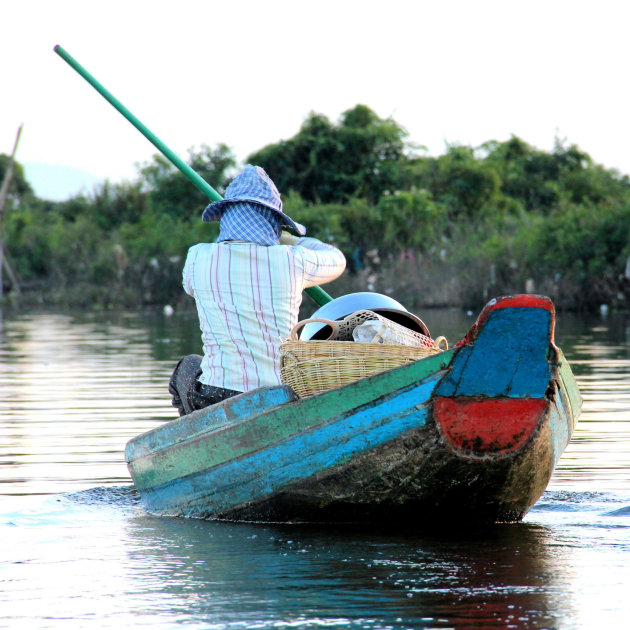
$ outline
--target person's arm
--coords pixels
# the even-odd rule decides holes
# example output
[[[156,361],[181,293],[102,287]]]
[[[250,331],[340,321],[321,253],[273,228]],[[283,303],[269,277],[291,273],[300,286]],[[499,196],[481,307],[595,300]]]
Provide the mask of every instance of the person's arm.
[[[184,289],[186,293],[194,297],[193,280],[192,276],[194,268],[194,259],[196,256],[196,252],[195,247],[191,247],[188,252],[182,274],[182,284]]]
[[[310,237],[299,237],[283,232],[280,241],[283,244],[296,248],[303,263],[304,273],[304,286],[307,287],[320,285],[332,281],[341,275],[345,269],[346,263],[345,257],[341,251],[334,246]]]

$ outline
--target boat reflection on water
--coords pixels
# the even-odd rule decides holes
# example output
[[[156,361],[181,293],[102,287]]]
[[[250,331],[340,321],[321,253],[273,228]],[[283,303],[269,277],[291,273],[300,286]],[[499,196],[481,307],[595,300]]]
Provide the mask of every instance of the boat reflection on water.
[[[497,526],[478,534],[460,534],[457,538],[435,536],[403,537],[384,532],[377,533],[354,529],[323,530],[306,526],[253,525],[145,517],[131,521],[126,531],[130,544],[128,565],[137,588],[170,608],[170,615],[186,609],[186,616],[224,627],[234,624],[243,627],[303,627],[326,620],[325,625],[373,627],[445,627],[473,625],[477,627],[557,627],[557,620],[565,615],[569,604],[563,585],[571,580],[572,547],[555,547],[552,531],[543,526],[526,523]]]

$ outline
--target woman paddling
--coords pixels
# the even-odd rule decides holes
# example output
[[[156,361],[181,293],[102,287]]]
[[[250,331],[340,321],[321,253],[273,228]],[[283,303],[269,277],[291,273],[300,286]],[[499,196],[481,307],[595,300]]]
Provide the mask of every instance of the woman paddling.
[[[181,415],[212,405],[232,396],[261,387],[281,384],[279,346],[297,322],[303,289],[332,281],[343,273],[346,264],[343,253],[334,246],[305,236],[306,229],[284,214],[280,195],[273,182],[261,167],[248,165],[228,186],[223,200],[212,203],[205,208],[202,217],[203,222],[220,221],[220,233],[216,243],[201,243],[190,248],[183,272],[183,288],[195,299],[202,335],[203,355],[188,355],[179,361],[170,379],[169,390]],[[299,237],[282,230],[283,226],[292,229]]]

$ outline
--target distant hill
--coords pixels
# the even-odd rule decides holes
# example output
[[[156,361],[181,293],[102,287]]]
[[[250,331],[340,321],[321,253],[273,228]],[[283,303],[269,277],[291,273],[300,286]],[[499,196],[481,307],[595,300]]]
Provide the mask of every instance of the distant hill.
[[[61,201],[82,193],[86,194],[91,193],[95,186],[104,180],[91,173],[73,167],[42,163],[23,163],[25,177],[32,187],[37,197],[48,200]]]

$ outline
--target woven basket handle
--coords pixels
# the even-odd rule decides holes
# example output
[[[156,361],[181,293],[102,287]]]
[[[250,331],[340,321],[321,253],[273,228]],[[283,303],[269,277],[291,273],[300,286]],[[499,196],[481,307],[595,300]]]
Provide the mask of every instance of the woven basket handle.
[[[436,349],[442,351],[448,350],[448,343],[447,339],[443,336],[438,336],[434,341],[434,349]]]
[[[314,322],[320,322],[325,324],[332,328],[332,332],[330,336],[325,340],[331,339],[337,335],[338,333],[339,326],[338,322],[326,319],[320,318],[313,318],[299,321],[293,328],[290,333],[290,341],[297,341],[298,339],[297,334],[302,327],[309,323]]]

